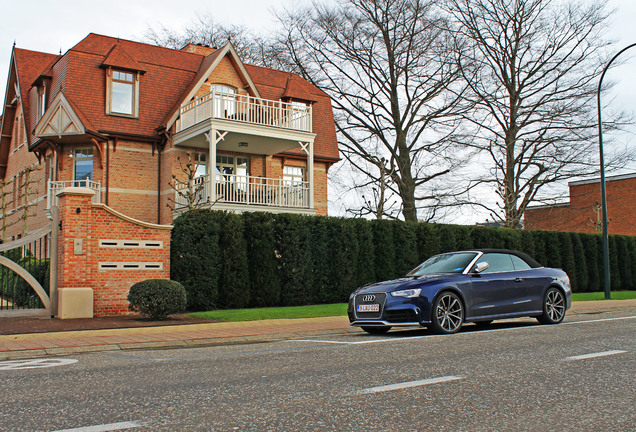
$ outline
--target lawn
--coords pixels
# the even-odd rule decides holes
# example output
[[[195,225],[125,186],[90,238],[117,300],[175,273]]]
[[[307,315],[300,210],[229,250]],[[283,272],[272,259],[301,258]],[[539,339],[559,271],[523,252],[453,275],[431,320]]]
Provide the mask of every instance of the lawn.
[[[589,292],[587,293],[573,293],[573,301],[582,301],[601,300],[605,299],[604,292]],[[613,300],[636,299],[636,291],[611,291],[611,299]]]
[[[347,312],[347,303],[303,306],[244,309],[222,310],[199,312],[195,312],[187,315],[199,318],[222,321],[248,321],[272,319],[285,319],[306,318],[336,316],[345,316]],[[573,294],[573,301],[581,301],[604,300],[604,292],[592,292],[590,293],[577,293]],[[636,291],[616,291],[611,293],[611,299],[632,299],[636,298]]]
[[[330,304],[302,306],[262,308],[244,309],[222,310],[199,312],[190,313],[188,315],[199,318],[223,321],[247,321],[273,319],[286,319],[305,318],[335,316],[344,316],[347,312],[347,303],[338,303],[336,304]]]

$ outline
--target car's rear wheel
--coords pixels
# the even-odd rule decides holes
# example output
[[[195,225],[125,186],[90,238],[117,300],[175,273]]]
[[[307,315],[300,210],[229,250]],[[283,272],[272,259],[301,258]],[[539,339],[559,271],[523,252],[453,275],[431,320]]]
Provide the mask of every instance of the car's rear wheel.
[[[538,316],[537,319],[541,324],[558,324],[564,319],[566,311],[566,302],[564,294],[558,289],[554,287],[550,287],[547,291],[544,297],[543,304],[543,311],[542,315]]]
[[[434,303],[432,311],[432,326],[434,331],[438,333],[449,334],[456,333],[462,327],[464,320],[464,308],[461,299],[454,293],[450,291],[445,291],[438,296]]]
[[[391,328],[391,326],[361,326],[361,329],[370,334],[376,334],[374,335],[380,334],[384,334],[388,332]]]

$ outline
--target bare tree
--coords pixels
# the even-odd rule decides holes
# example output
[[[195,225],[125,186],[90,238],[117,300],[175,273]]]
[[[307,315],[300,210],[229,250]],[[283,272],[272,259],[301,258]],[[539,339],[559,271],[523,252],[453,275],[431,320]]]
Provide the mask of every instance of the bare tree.
[[[148,26],[142,37],[145,41],[156,45],[179,50],[188,44],[197,44],[219,48],[231,41],[244,62],[267,67],[280,67],[279,61],[284,58],[275,45],[265,38],[254,33],[245,27],[231,24],[219,24],[209,12],[205,14],[197,14],[190,24],[181,29],[170,28],[160,24],[155,28]]]
[[[437,206],[443,197],[439,192],[432,193],[431,185],[453,171],[459,163],[450,136],[455,132],[462,91],[457,82],[461,75],[449,49],[449,39],[444,18],[437,11],[433,0],[347,0],[334,7],[315,3],[311,9],[288,12],[278,17],[284,29],[279,42],[286,46],[290,61],[301,74],[331,96],[341,152],[353,169],[365,176],[355,187],[367,191],[366,203],[354,212],[394,217],[381,208],[392,195],[400,200],[402,218],[411,221],[418,221],[418,210]],[[374,187],[376,196],[372,202],[369,198]]]
[[[12,189],[13,188],[12,184],[15,179],[9,179],[5,181],[4,179],[0,179],[0,205],[1,219],[0,230],[1,232],[0,239],[3,244],[6,240],[6,232],[9,227],[16,223],[16,222],[9,223],[8,219],[8,208],[12,205],[14,201],[11,196],[13,192]]]
[[[181,180],[182,177],[173,174],[170,184],[171,188],[175,191],[181,203],[189,210],[193,210],[208,205],[212,205],[217,202],[210,202],[209,197],[205,195],[205,185],[204,178],[197,177],[197,170],[199,163],[195,156],[190,151],[185,154],[188,161],[184,163],[180,156],[176,158],[179,164],[179,170],[185,175],[185,179]],[[177,209],[177,200],[169,199],[174,204],[173,208],[169,203],[167,206],[173,210]]]
[[[28,221],[30,217],[35,215],[31,213],[31,208],[37,205],[37,201],[31,201],[32,197],[38,195],[38,189],[33,190],[33,184],[38,182],[31,177],[32,173],[41,169],[40,167],[33,165],[27,167],[18,174],[18,176],[21,180],[21,187],[18,191],[19,199],[23,201],[21,208],[23,211],[20,219],[23,225],[22,230],[22,235],[26,236],[28,232]]]
[[[492,162],[490,173],[476,180],[472,185],[493,185],[499,201],[492,204],[483,200],[475,203],[491,212],[492,217],[508,227],[518,227],[526,207],[534,201],[542,188],[565,179],[597,172],[595,94],[599,74],[605,64],[605,48],[607,43],[603,36],[608,15],[600,2],[567,2],[547,0],[447,0],[448,10],[459,25],[454,32],[458,49],[457,61],[471,92],[467,97],[476,102],[476,110],[464,117],[475,126],[476,133],[465,143],[489,155]],[[619,118],[604,127],[617,126]]]

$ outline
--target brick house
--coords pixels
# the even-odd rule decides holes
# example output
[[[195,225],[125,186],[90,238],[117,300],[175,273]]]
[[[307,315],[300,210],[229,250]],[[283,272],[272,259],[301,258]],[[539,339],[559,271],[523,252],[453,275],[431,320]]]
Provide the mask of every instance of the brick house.
[[[339,158],[332,110],[328,96],[296,74],[244,64],[230,42],[219,50],[193,44],[176,50],[94,34],[90,34],[62,56],[13,48],[3,114],[0,120],[0,200],[4,199],[6,239],[23,232],[25,204],[29,203],[28,232],[47,222],[46,211],[56,200],[56,191],[68,186],[86,186],[96,191],[94,200],[140,221],[167,224],[189,203],[175,189],[197,192],[192,199],[201,205],[223,210],[288,212],[327,215],[327,171]],[[193,159],[196,178],[188,183],[188,176],[182,169],[189,157]]]
[[[524,229],[535,230],[549,230],[593,233],[600,232],[602,225],[600,179],[569,182],[569,202],[555,205],[538,206],[527,208],[524,215]],[[636,235],[636,174],[606,177],[606,189],[608,220],[608,230],[610,234],[631,235]]]

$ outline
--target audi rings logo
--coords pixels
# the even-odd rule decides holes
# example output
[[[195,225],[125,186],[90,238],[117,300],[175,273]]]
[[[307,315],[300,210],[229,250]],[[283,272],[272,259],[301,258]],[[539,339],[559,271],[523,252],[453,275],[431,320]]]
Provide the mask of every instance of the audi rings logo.
[[[365,302],[374,302],[376,298],[376,296],[374,295],[364,295],[362,299],[364,303]]]

